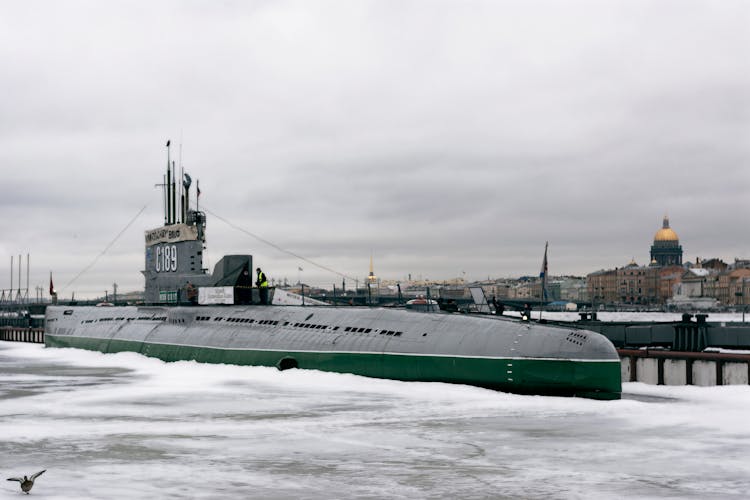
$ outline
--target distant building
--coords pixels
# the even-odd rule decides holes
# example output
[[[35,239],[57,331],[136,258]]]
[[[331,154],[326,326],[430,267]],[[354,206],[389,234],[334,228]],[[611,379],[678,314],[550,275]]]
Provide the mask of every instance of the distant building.
[[[712,309],[718,306],[718,301],[710,293],[712,289],[711,283],[715,281],[719,271],[700,267],[694,267],[685,271],[677,288],[672,298],[668,301],[668,305],[677,309],[686,310],[707,310]],[[700,265],[700,261],[696,264]]]
[[[669,219],[666,215],[663,220],[663,227],[656,232],[650,253],[651,261],[661,266],[682,265],[682,257],[683,253],[678,236],[670,227],[669,223]]]
[[[483,284],[482,286],[486,296],[489,297],[495,296],[497,300],[503,299],[507,299],[510,295],[510,291],[513,284],[508,280],[502,280],[494,283],[488,284]]]
[[[670,228],[669,219],[665,215],[662,228],[656,232],[650,251],[650,262],[648,266],[639,266],[633,259],[626,267],[597,271],[586,276],[587,291],[592,304],[625,304],[642,305],[663,304],[671,298],[680,283],[685,270],[682,264],[683,251],[676,233]]]
[[[589,302],[589,297],[585,278],[575,277],[566,277],[561,281],[560,288],[560,300],[568,302],[580,303]]]
[[[728,264],[717,258],[712,258],[710,259],[705,259],[699,260],[700,266],[701,268],[714,270],[718,272],[726,270],[728,268]]]
[[[587,290],[593,304],[617,304],[646,305],[663,304],[672,296],[685,270],[680,266],[661,266],[657,265],[639,266],[635,261],[631,261],[627,266],[610,270],[598,271],[587,275]]]
[[[682,277],[685,271],[685,268],[679,265],[672,265],[659,268],[657,270],[658,277],[656,281],[657,283],[657,295],[655,299],[655,303],[664,304],[673,297],[681,282]]]
[[[657,278],[658,274],[656,266],[639,266],[635,261],[631,261],[628,265],[617,270],[616,274],[618,291],[618,302],[628,304],[650,304],[656,302],[657,290]]]
[[[593,305],[613,303],[618,302],[617,273],[617,269],[612,269],[608,270],[602,270],[591,273],[587,275],[587,291]]]
[[[541,293],[541,283],[540,286],[540,297],[544,297],[544,300],[549,301],[561,301],[561,290],[563,283],[563,281],[559,279],[549,279],[546,283],[545,287],[544,294]]]
[[[702,268],[691,268],[684,273],[681,280],[681,284],[678,289],[676,295],[693,298],[706,296],[706,284],[712,276],[715,276],[719,273],[710,269]]]
[[[508,299],[525,300],[529,300],[533,298],[539,298],[541,287],[540,282],[532,281],[528,279],[521,278],[516,283],[509,291]]]
[[[734,264],[730,266],[724,271],[719,273],[715,282],[714,297],[718,299],[722,304],[729,305],[746,305],[750,304],[750,296],[750,264],[748,261],[736,260]]]
[[[662,228],[656,232],[650,253],[651,261],[648,266],[639,266],[633,261],[623,268],[592,273],[587,276],[587,288],[593,303],[614,303],[643,305],[667,303],[671,306],[697,309],[715,307],[719,304],[731,306],[750,306],[750,260],[740,259],[729,265],[717,258],[698,260],[693,264],[683,265],[682,259],[683,253],[677,234],[670,228],[669,219],[665,215]]]

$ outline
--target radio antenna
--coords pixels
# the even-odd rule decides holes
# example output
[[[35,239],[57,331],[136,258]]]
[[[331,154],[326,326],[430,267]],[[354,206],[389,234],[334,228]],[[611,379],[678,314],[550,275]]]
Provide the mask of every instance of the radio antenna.
[[[166,186],[166,192],[167,208],[165,214],[165,225],[168,225],[172,223],[172,190],[170,160],[170,145],[171,141],[169,139],[166,144],[167,150],[167,163]]]
[[[180,222],[184,223],[187,217],[186,216],[185,196],[184,183],[184,170],[182,160],[182,129],[180,133],[179,154],[178,161],[179,165],[180,177],[180,185],[179,189],[180,195]]]

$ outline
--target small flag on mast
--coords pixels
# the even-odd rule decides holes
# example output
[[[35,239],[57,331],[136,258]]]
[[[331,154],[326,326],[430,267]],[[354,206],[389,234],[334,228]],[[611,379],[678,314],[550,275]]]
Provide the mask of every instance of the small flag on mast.
[[[50,295],[54,295],[55,293],[55,291],[52,278],[52,274],[50,271],[50,276],[49,293]]]

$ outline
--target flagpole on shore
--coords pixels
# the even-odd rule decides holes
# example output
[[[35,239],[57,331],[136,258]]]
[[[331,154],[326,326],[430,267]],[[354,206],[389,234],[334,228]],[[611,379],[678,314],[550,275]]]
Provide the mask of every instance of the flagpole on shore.
[[[543,260],[541,269],[540,273],[541,283],[540,311],[539,316],[539,320],[542,321],[542,303],[546,298],[546,277],[548,270],[548,262],[547,258],[548,242],[545,242],[545,248]]]

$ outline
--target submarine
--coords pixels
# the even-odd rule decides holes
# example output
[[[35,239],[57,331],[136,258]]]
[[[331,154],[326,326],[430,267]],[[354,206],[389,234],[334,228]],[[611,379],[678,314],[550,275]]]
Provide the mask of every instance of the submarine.
[[[621,392],[620,359],[613,344],[602,334],[507,317],[421,311],[386,307],[314,305],[275,305],[273,288],[268,288],[268,304],[262,303],[266,291],[253,286],[249,276],[253,269],[253,255],[225,255],[210,273],[203,266],[202,254],[206,243],[206,213],[190,208],[190,177],[183,174],[179,188],[169,159],[164,185],[164,225],[145,232],[144,305],[106,307],[53,305],[46,308],[45,345],[51,348],[76,348],[111,353],[129,351],[171,362],[185,360],[201,362],[329,371],[405,381],[441,382],[463,384],[522,394],[575,396],[599,399],[619,399]]]

